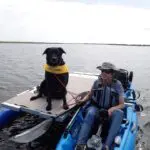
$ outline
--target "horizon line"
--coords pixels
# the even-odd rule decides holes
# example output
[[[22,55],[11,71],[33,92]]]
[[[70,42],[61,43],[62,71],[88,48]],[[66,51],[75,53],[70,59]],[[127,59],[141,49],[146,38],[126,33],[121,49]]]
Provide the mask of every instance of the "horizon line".
[[[41,42],[43,41],[39,42],[27,41],[0,41],[0,43],[13,43],[11,44],[15,43],[30,44],[80,44],[95,45],[108,45],[123,46],[150,46],[150,44],[129,44],[121,43],[123,44],[119,43],[94,43],[80,42]]]

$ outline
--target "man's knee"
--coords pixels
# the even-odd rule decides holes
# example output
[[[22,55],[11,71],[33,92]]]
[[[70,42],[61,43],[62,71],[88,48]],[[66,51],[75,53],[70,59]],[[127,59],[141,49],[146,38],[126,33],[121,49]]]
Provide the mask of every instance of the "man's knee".
[[[123,111],[119,109],[117,109],[113,111],[112,116],[113,117],[117,117],[115,116],[122,118],[123,118]]]
[[[96,107],[91,106],[91,107],[88,108],[87,112],[87,116],[96,116],[98,113],[98,111]]]

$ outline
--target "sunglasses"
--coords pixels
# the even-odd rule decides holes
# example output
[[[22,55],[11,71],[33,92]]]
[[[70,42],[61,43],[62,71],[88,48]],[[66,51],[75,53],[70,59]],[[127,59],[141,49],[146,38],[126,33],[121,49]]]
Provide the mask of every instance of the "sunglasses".
[[[113,70],[110,70],[106,69],[108,70],[104,69],[106,70],[101,70],[102,72],[103,74],[103,72],[108,74],[113,73]]]

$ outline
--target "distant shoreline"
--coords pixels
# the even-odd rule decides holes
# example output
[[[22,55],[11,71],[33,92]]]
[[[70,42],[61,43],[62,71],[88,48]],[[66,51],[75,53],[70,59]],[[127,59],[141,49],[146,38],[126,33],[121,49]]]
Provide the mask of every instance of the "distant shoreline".
[[[8,43],[17,44],[15,43],[24,44],[80,44],[95,45],[107,45],[122,46],[145,46],[149,47],[150,45],[150,44],[124,44],[110,43],[69,43],[55,42],[38,42],[24,41],[0,41],[0,43]]]

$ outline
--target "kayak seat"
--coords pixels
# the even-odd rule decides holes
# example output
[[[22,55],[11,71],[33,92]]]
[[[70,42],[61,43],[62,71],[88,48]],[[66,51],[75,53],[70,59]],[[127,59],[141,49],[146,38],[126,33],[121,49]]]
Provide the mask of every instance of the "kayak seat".
[[[124,69],[118,69],[115,73],[114,75],[115,79],[119,80],[122,84],[125,91],[128,89],[129,85],[129,78],[128,71]]]

